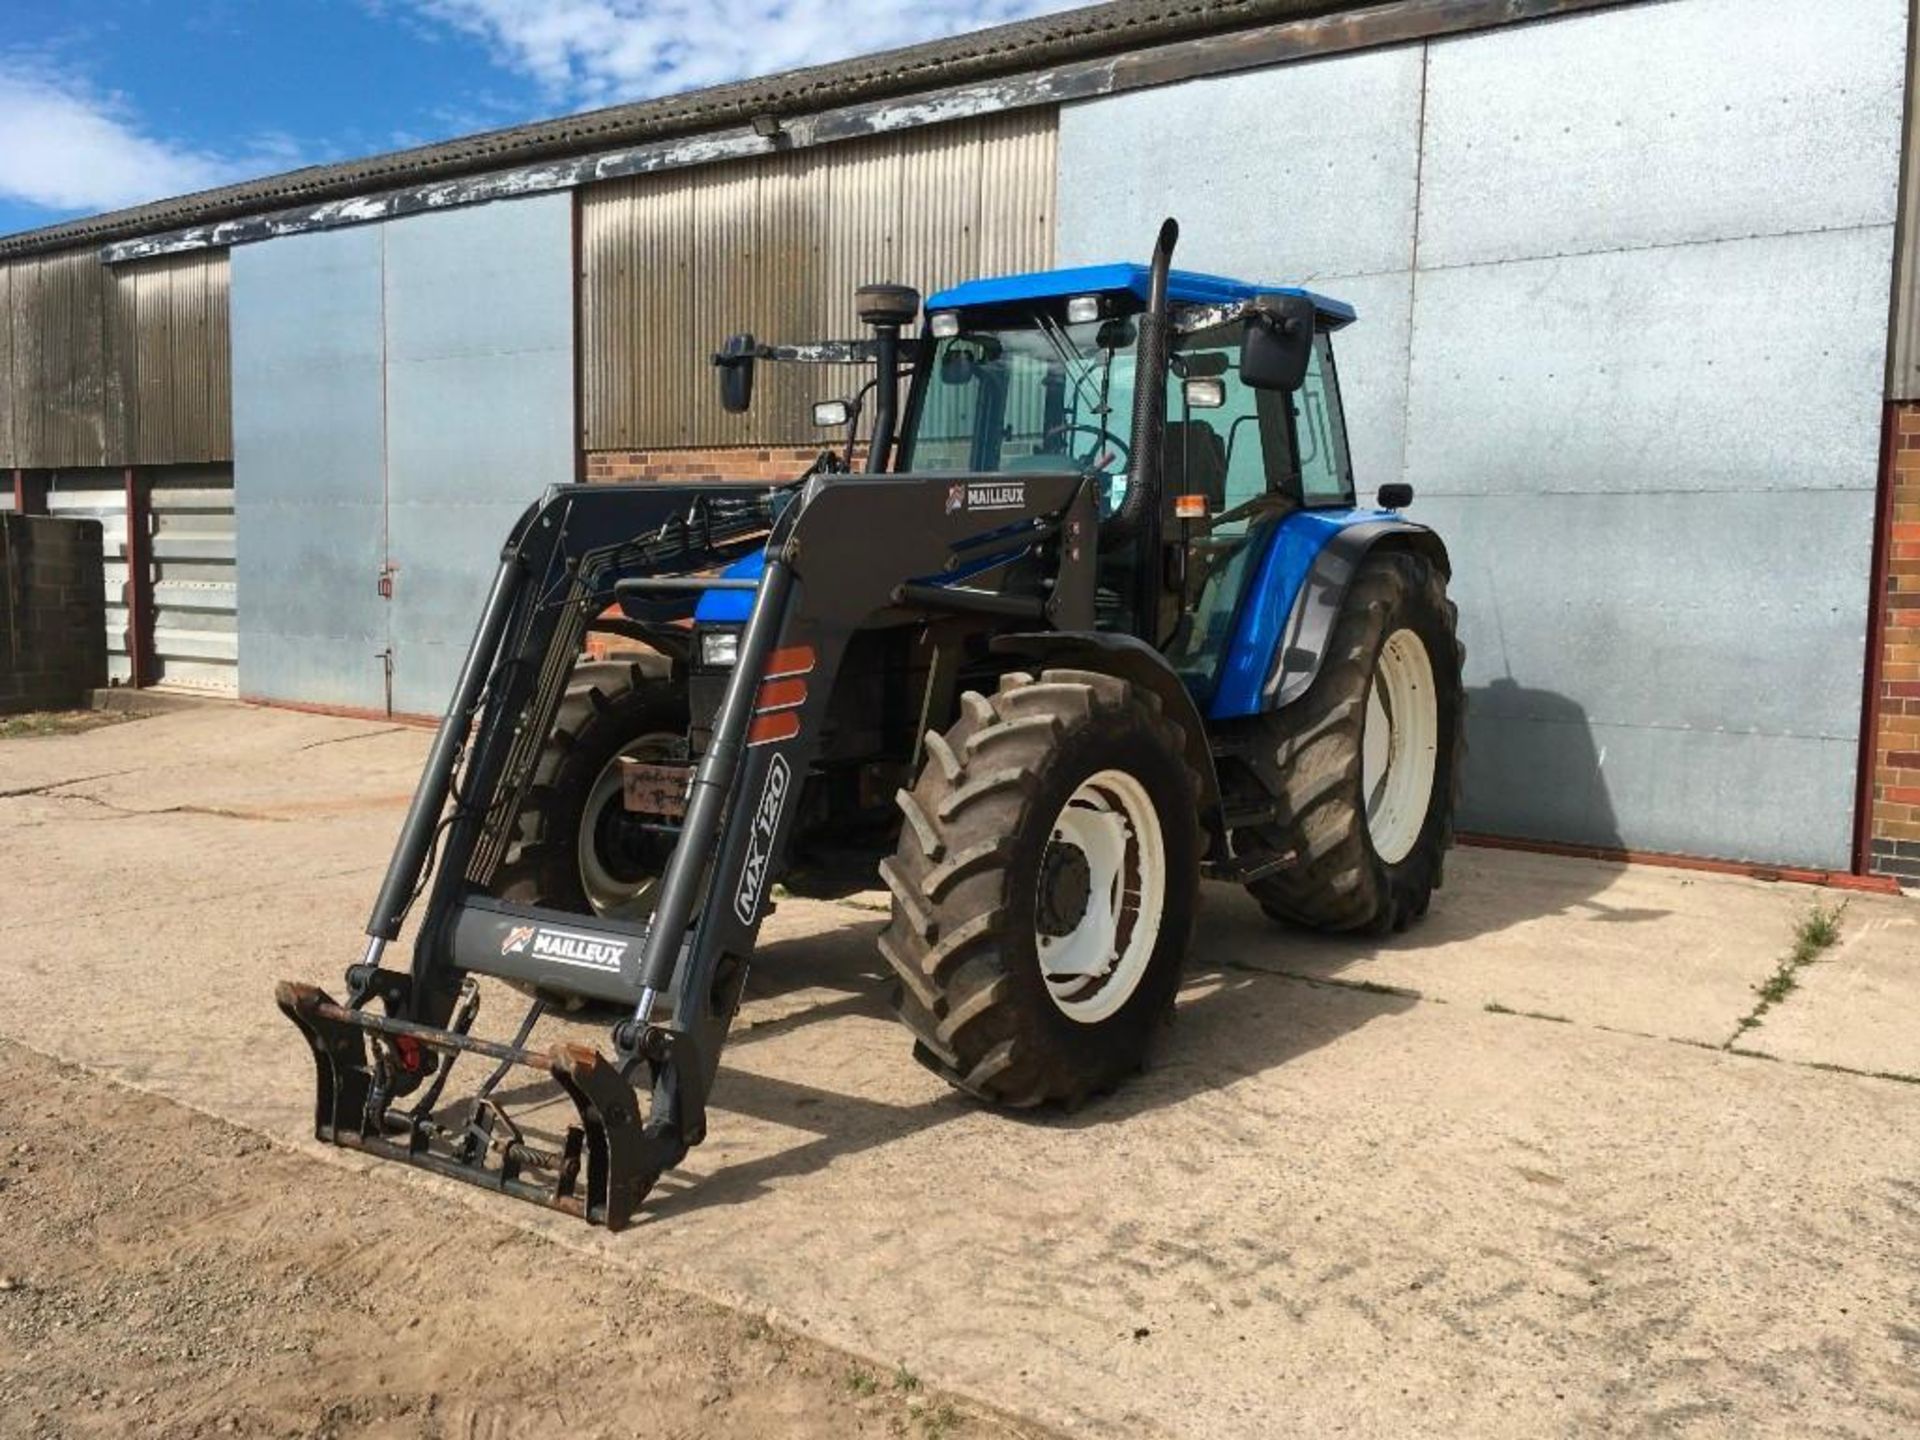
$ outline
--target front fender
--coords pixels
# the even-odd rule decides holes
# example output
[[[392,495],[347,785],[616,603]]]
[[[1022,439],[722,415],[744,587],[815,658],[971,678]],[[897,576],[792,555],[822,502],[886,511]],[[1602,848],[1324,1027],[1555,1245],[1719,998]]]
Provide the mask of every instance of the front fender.
[[[1158,696],[1166,714],[1181,726],[1186,746],[1186,758],[1200,779],[1202,805],[1210,815],[1219,803],[1219,787],[1205,721],[1185,685],[1160,653],[1131,634],[1098,631],[1013,632],[993,637],[988,648],[994,653],[1028,659],[1038,666],[1088,670],[1115,675]]]
[[[1376,548],[1401,547],[1419,552],[1450,573],[1445,546],[1435,531],[1385,510],[1304,511],[1288,516],[1262,558],[1250,591],[1243,599],[1209,712],[1214,721],[1250,715],[1283,707],[1303,695],[1318,674],[1347,591],[1366,555]]]

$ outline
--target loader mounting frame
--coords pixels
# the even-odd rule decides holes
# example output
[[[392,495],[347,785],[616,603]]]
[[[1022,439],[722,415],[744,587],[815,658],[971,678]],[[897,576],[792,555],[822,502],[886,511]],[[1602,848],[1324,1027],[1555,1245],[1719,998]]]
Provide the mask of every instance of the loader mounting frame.
[[[815,758],[841,657],[863,626],[969,613],[1090,632],[1098,509],[1085,475],[848,475],[820,470],[787,491],[749,492],[738,486],[558,486],[514,528],[369,921],[366,956],[348,970],[344,1004],[309,984],[282,982],[277,1003],[306,1038],[316,1063],[316,1137],[528,1200],[616,1229],[628,1223],[655,1181],[705,1137],[707,1098],[799,806],[786,803]],[[503,902],[487,893],[588,626],[615,602],[639,625],[670,625],[690,617],[701,591],[740,585],[710,573],[763,545],[768,559],[648,920],[576,915]],[[511,1045],[471,1037],[479,974],[632,1007],[605,1054],[577,1044],[527,1046],[539,1001]],[[529,1144],[490,1092],[512,1066],[546,1072],[570,1099],[578,1116],[557,1151]],[[1030,595],[984,590],[953,579],[1035,554],[1051,582]],[[458,1102],[434,1113],[454,1061],[471,1052],[500,1065],[459,1119]],[[407,973],[380,965],[416,898],[427,900]],[[761,710],[757,693],[766,679],[783,681],[783,703]]]

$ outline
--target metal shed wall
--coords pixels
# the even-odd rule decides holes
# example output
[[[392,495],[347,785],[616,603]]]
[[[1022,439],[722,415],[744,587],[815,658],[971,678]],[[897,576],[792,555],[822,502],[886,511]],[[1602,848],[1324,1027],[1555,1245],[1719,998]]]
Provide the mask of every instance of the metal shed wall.
[[[859,335],[852,294],[863,282],[898,281],[928,290],[976,274],[1043,268],[1052,261],[1056,129],[1053,110],[1033,110],[849,143],[590,187],[580,193],[583,446],[586,450],[798,442],[813,438],[806,405],[847,385],[849,377],[806,367],[768,367],[750,414],[727,416],[715,402],[710,355],[726,335],[744,329],[771,341]]]
[[[234,346],[240,682],[248,697],[423,714],[443,709],[511,521],[547,486],[573,479],[572,209],[568,197],[554,195],[248,245],[234,257]]]
[[[1465,827],[1541,839],[1847,868],[1850,848],[1907,43],[1906,0],[1672,0],[1070,106],[1061,114],[1061,262],[1136,252],[1160,214],[1183,218],[1182,264],[1314,285],[1357,304],[1362,321],[1339,338],[1356,466],[1364,486],[1405,478],[1417,487],[1415,514],[1449,540],[1471,689]]]
[[[118,375],[117,392],[124,406],[125,455],[131,464],[173,464],[219,462],[231,459],[231,390],[228,257],[225,251],[191,253],[116,267],[109,292],[109,353]]]
[[[0,309],[7,321],[0,339],[0,466],[48,469],[226,461],[231,457],[226,253],[217,251],[181,255],[109,270],[90,249],[55,253],[0,263]]]

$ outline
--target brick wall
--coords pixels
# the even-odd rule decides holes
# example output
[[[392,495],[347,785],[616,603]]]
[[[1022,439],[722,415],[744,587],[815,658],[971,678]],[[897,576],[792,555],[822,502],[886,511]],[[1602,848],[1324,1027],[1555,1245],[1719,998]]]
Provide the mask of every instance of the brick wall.
[[[85,705],[90,690],[107,685],[107,666],[101,525],[99,521],[0,514],[0,714]]]
[[[737,480],[751,482],[776,482],[795,478],[812,464],[824,447],[816,445],[799,447],[744,447],[709,449],[661,449],[642,451],[591,451],[586,455],[586,472],[589,482],[654,480],[669,481]]]
[[[1869,824],[1869,864],[1873,872],[1896,877],[1907,883],[1920,884],[1920,402],[1896,406],[1884,589],[1876,601],[1880,606],[1880,666],[1877,692],[1872,698],[1877,716],[1874,733],[1871,817]]]

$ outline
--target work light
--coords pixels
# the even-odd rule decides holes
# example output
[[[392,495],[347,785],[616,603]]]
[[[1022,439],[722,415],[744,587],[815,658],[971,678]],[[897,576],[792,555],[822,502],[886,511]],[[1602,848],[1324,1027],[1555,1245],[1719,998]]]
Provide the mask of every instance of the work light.
[[[718,669],[730,668],[737,662],[740,633],[737,629],[709,629],[701,631],[699,645],[700,660],[703,667]]]

